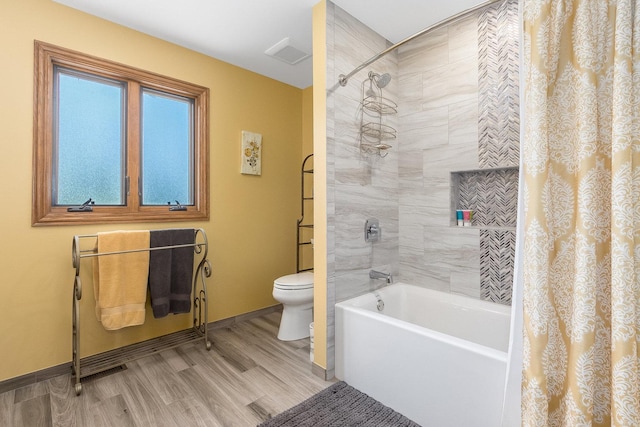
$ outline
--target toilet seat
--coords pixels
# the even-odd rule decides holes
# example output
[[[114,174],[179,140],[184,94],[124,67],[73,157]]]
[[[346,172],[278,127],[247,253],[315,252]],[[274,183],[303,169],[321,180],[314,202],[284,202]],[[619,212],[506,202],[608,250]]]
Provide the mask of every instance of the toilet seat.
[[[296,290],[313,289],[313,272],[303,272],[301,273],[291,274],[277,278],[274,282],[274,288],[282,290]]]

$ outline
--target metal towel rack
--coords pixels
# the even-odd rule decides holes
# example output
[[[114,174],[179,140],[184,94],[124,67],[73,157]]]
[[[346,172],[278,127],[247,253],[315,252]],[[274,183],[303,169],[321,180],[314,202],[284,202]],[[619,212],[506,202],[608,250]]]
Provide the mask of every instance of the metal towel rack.
[[[206,234],[203,229],[195,229],[194,243],[130,250],[98,253],[96,249],[80,250],[80,239],[96,239],[98,234],[82,235],[74,235],[72,245],[72,259],[75,275],[73,289],[72,324],[72,373],[75,378],[75,392],[78,396],[82,391],[81,379],[118,367],[126,363],[151,354],[197,340],[203,339],[207,350],[212,346],[207,334],[208,312],[208,302],[206,284],[206,278],[211,277],[211,266],[207,257],[208,253],[208,243]],[[194,273],[192,289],[193,297],[193,329],[179,332],[161,337],[152,344],[139,343],[131,346],[127,349],[117,349],[83,359],[83,364],[88,365],[81,372],[81,362],[79,353],[80,339],[79,329],[80,321],[79,303],[82,297],[82,282],[80,276],[81,259],[85,258],[177,248],[193,247],[196,255],[200,256],[200,260]]]

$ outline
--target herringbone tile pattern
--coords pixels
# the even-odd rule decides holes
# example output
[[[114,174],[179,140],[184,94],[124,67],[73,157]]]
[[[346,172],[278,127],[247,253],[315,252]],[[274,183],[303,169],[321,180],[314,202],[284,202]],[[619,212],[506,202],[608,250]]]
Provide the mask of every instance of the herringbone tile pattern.
[[[459,197],[460,205],[475,209],[474,225],[493,227],[515,227],[517,214],[519,147],[519,85],[518,0],[506,0],[484,9],[478,19],[478,76],[479,98],[478,159],[480,168],[512,168],[462,174]],[[480,230],[480,286],[482,299],[505,304],[511,304],[515,247],[515,230],[489,229]]]
[[[480,231],[480,257],[481,299],[503,304],[510,305],[511,300],[514,265],[515,243],[515,230],[508,230],[484,229]]]
[[[478,36],[479,132],[479,168],[489,168],[517,166],[519,162],[519,91],[518,2],[514,0],[506,0],[486,8],[480,15],[478,21]]]
[[[515,227],[516,223],[518,188],[518,169],[505,169],[465,172],[459,174],[458,198],[460,209],[468,209],[475,210],[471,225],[485,227]]]

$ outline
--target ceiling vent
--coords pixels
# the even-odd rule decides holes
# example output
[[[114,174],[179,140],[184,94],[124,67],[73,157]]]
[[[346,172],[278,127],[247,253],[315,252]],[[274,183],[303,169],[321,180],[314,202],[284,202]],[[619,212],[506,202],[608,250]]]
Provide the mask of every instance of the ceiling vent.
[[[302,51],[290,45],[289,38],[285,38],[265,51],[265,54],[287,63],[287,64],[294,65],[307,58],[311,56],[311,54]]]

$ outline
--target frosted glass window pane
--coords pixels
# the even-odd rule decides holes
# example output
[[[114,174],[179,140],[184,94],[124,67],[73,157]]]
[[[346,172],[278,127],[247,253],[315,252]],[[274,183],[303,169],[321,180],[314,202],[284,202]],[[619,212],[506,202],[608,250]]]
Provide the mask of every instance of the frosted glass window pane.
[[[55,134],[54,156],[58,161],[54,166],[54,180],[53,193],[54,205],[78,205],[91,198],[99,205],[124,205],[124,151],[123,104],[125,88],[121,83],[74,73],[67,73],[63,70],[57,70],[57,104],[56,117],[57,127]]]
[[[182,205],[193,205],[193,181],[194,177],[192,164],[193,142],[193,101],[189,99],[145,89],[143,93],[142,104],[142,205],[166,205],[168,201],[174,204],[177,199]]]

